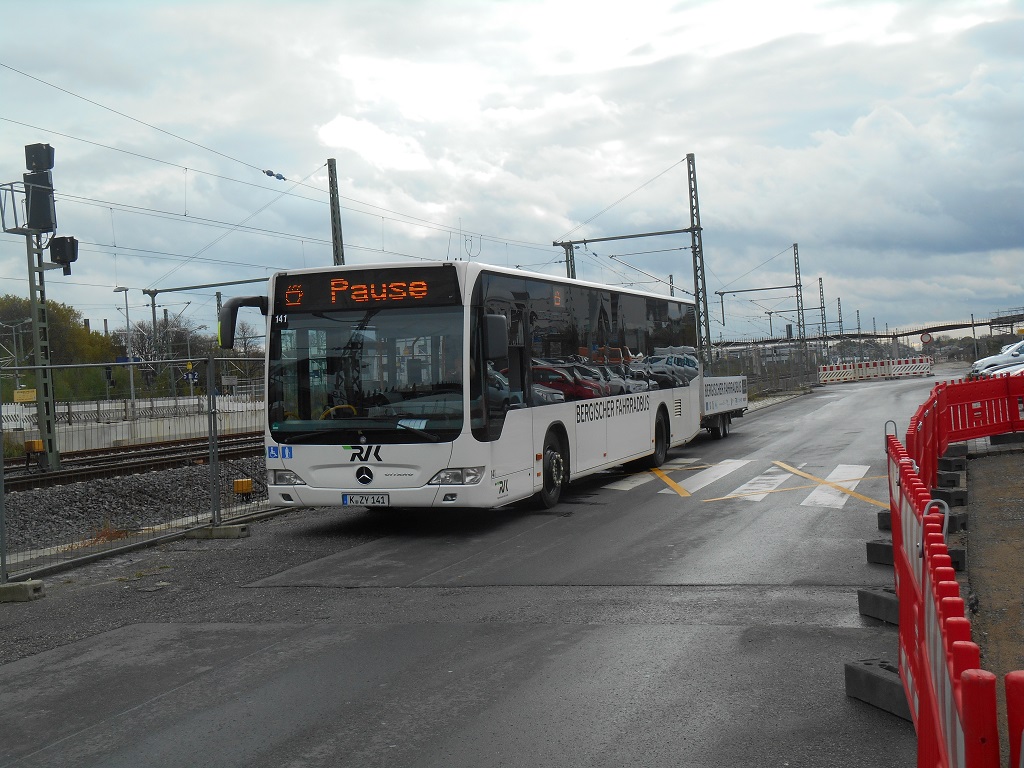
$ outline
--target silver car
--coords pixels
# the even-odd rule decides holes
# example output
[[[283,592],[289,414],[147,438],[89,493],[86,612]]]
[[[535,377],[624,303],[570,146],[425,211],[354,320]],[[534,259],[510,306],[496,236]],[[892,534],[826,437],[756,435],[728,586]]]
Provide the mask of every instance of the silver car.
[[[1007,365],[1019,362],[1024,362],[1024,340],[1013,345],[1005,352],[980,359],[973,363],[970,372],[970,376],[977,376],[983,372],[994,367],[1002,365]]]

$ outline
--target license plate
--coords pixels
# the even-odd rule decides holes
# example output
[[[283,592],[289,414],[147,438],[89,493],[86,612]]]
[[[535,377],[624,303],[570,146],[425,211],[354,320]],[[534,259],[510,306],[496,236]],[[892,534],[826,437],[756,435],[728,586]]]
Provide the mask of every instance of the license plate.
[[[385,493],[378,493],[376,494],[343,494],[342,499],[343,506],[389,507],[389,494]]]

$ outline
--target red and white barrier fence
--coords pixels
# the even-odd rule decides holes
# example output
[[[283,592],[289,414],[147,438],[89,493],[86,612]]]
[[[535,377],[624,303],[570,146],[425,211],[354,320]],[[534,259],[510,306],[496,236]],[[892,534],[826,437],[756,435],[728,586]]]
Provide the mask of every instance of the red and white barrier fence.
[[[1024,429],[1024,380],[1000,379],[937,385],[912,419],[905,448],[894,435],[886,435],[895,582],[899,605],[899,669],[918,736],[918,766],[932,768],[998,768],[1000,763],[995,674],[980,668],[980,649],[971,639],[971,628],[945,542],[946,520],[936,507],[944,505],[931,499],[938,459],[951,442]],[[1014,671],[1005,676],[1010,763],[1013,768],[1024,768],[1024,671]]]
[[[928,376],[932,374],[933,359],[929,357],[916,357],[894,360],[869,361],[845,364],[819,366],[819,381],[823,384],[838,383],[876,379],[888,379],[915,376]]]

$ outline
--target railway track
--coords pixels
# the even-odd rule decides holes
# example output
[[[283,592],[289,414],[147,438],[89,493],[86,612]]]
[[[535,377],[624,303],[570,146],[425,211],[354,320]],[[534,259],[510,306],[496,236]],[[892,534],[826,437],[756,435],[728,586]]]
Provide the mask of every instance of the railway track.
[[[15,492],[104,478],[141,473],[209,462],[209,439],[205,437],[65,453],[61,455],[61,469],[57,471],[44,471],[32,465],[31,458],[16,464],[5,460],[4,475],[4,492]],[[219,437],[217,443],[217,458],[222,461],[260,455],[263,450],[263,436],[260,431]]]

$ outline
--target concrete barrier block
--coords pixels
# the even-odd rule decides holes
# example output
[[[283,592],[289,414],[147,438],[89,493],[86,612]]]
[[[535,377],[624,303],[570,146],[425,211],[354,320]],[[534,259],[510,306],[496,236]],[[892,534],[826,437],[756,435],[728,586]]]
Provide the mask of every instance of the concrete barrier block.
[[[937,471],[937,483],[940,488],[955,488],[960,486],[961,472],[953,472]]]
[[[967,567],[967,554],[965,548],[957,547],[948,547],[948,553],[951,559],[951,564],[955,571],[960,572],[965,571]]]
[[[878,530],[887,531],[891,531],[891,512],[887,510],[877,512],[877,524]]]
[[[931,498],[937,500],[942,500],[950,507],[958,507],[967,505],[967,490],[960,488],[931,488]]]
[[[968,530],[968,522],[969,514],[966,510],[959,512],[951,512],[948,517],[948,533],[954,533]]]
[[[887,540],[878,540],[866,542],[867,558],[867,562],[886,565],[893,565],[894,561],[893,556],[893,546],[891,541]]]
[[[1013,432],[990,436],[990,445],[996,445],[1007,444],[1024,443],[1024,432]]]
[[[859,613],[894,625],[899,625],[899,602],[894,588],[886,587],[872,587],[857,589]]]
[[[846,663],[844,668],[846,693],[848,697],[854,698],[912,722],[912,717],[897,667],[891,663],[881,659],[867,659]]]
[[[228,525],[224,526],[210,526],[191,530],[185,533],[185,537],[193,539],[235,539],[248,537],[250,533],[247,525]]]
[[[944,453],[944,457],[953,458],[966,458],[968,455],[968,444],[965,442],[950,443]]]
[[[967,467],[967,459],[962,457],[946,458],[938,458],[937,466],[937,470],[941,471],[958,472],[966,471]]]
[[[26,602],[39,599],[45,596],[45,585],[41,580],[30,580],[0,584],[0,603],[11,602]]]

